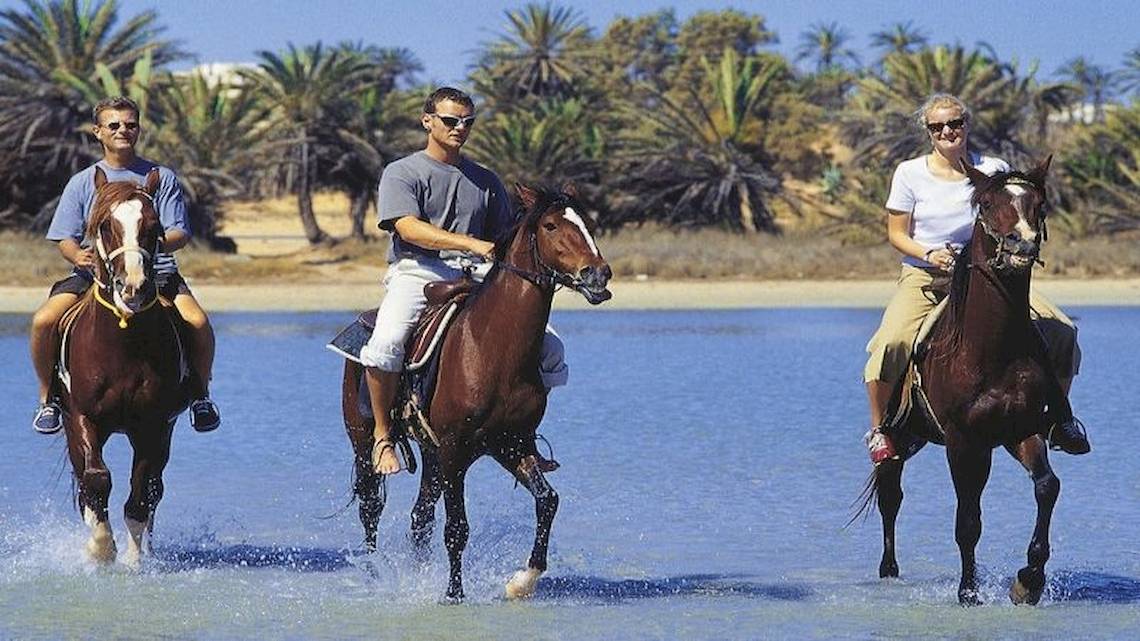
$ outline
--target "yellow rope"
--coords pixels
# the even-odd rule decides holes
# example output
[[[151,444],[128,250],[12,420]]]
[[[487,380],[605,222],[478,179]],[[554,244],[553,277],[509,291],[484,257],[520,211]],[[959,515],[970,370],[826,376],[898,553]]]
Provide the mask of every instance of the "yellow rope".
[[[128,317],[122,314],[122,312],[114,305],[105,300],[101,295],[99,287],[94,287],[94,293],[95,299],[102,305],[113,312],[119,320],[118,327],[125,330],[128,326]],[[155,305],[158,299],[157,296],[136,313],[140,313]]]

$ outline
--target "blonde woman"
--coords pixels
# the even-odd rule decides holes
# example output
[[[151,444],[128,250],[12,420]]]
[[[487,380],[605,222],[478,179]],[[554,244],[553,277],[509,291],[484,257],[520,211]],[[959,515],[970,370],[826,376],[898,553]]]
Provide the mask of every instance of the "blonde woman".
[[[863,374],[870,405],[871,429],[867,438],[872,462],[876,464],[898,456],[888,436],[881,431],[891,392],[908,367],[912,344],[924,319],[940,300],[928,289],[937,277],[946,275],[952,270],[956,254],[970,239],[976,215],[970,201],[973,189],[963,170],[964,162],[987,174],[1010,170],[1005,160],[970,152],[968,143],[972,114],[960,98],[947,94],[932,94],[915,114],[931,143],[930,153],[902,162],[895,170],[886,206],[888,212],[887,239],[903,256],[898,286],[884,313],[880,326],[866,347],[869,355]],[[1044,435],[1053,447],[1076,455],[1090,450],[1082,425],[1074,418],[1066,397],[1073,377],[1078,373],[1080,358],[1075,325],[1064,313],[1038,293],[1031,290],[1030,302],[1035,323],[1047,342],[1050,361],[1063,393],[1048,400],[1049,418]]]

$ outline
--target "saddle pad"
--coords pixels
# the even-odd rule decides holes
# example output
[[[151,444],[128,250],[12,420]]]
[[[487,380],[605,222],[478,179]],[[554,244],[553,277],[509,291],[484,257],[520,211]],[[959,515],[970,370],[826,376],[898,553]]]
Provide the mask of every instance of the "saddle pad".
[[[373,330],[365,321],[363,315],[340,331],[325,347],[349,360],[360,363],[360,351],[370,338]]]

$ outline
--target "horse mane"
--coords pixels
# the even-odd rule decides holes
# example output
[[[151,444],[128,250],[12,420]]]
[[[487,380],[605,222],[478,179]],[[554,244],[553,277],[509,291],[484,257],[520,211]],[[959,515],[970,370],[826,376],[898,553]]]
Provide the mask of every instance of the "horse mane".
[[[131,194],[142,190],[141,186],[130,181],[116,181],[104,183],[96,192],[90,217],[87,222],[85,233],[88,238],[93,240],[96,236],[100,226],[111,213],[112,204],[126,200]]]
[[[494,241],[495,246],[494,253],[496,260],[504,260],[510,245],[522,227],[531,228],[535,225],[542,214],[557,206],[571,206],[575,204],[574,197],[562,191],[544,188],[536,188],[538,197],[533,207],[528,212],[524,205],[517,208],[515,221],[512,225],[498,234]]]

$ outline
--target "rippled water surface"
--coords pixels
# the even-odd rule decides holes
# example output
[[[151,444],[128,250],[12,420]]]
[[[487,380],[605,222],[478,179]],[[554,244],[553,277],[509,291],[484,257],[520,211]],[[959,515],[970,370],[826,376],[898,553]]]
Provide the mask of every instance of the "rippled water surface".
[[[863,346],[879,320],[876,310],[765,310],[709,312],[556,312],[572,369],[570,385],[554,393],[543,428],[564,467],[549,477],[562,497],[552,539],[550,569],[532,602],[514,603],[501,599],[505,579],[525,562],[533,534],[533,500],[489,460],[479,461],[469,476],[467,495],[472,534],[465,560],[466,604],[439,605],[448,572],[439,530],[427,566],[415,565],[404,537],[417,481],[406,474],[391,482],[376,555],[361,554],[355,507],[348,508],[351,456],[339,415],[340,361],[322,346],[351,317],[346,314],[215,314],[220,349],[214,391],[226,419],[221,431],[201,436],[179,422],[156,526],[154,559],[140,572],[91,568],[80,552],[87,532],[73,506],[63,438],[35,435],[28,424],[34,405],[34,383],[26,348],[27,315],[0,318],[0,639],[157,639],[549,638],[560,639],[1134,639],[1140,627],[1140,410],[1140,309],[1077,308],[1085,360],[1073,399],[1093,438],[1094,452],[1082,458],[1054,456],[1064,489],[1055,513],[1048,593],[1039,608],[1013,607],[1005,596],[1011,576],[1023,562],[1035,510],[1030,482],[1012,458],[998,452],[983,506],[985,527],[979,551],[987,607],[963,609],[956,605],[958,558],[953,539],[953,494],[941,448],[927,448],[908,466],[899,532],[900,581],[878,581],[878,518],[843,529],[869,468],[860,438],[867,426],[861,374]],[[115,437],[106,450],[114,478],[112,520],[120,546],[130,453],[125,438]]]

